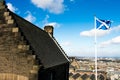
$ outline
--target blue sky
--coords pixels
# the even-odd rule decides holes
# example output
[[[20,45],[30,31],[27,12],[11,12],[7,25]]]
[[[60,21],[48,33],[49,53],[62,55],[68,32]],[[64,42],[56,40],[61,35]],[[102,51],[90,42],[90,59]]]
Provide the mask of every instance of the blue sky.
[[[20,16],[31,22],[39,27],[43,29],[44,25],[53,25],[54,27],[54,35],[62,47],[69,56],[85,56],[89,57],[94,56],[94,15],[101,19],[110,20],[112,21],[112,25],[110,29],[108,30],[98,30],[97,33],[97,48],[98,56],[111,57],[120,57],[120,49],[119,51],[120,43],[120,9],[119,11],[120,5],[119,7],[120,1],[118,0],[23,0],[25,1],[17,0],[6,0],[6,4],[7,4],[9,9]]]

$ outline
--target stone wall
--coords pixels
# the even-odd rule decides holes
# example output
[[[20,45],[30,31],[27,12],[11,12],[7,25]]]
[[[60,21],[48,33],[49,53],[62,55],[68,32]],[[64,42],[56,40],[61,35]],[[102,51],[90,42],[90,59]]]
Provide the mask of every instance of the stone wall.
[[[0,2],[0,80],[37,80],[37,73],[39,69],[39,67],[37,63],[36,57],[37,56],[33,55],[33,51],[30,49],[30,45],[27,42],[24,37],[21,33],[18,27],[17,27],[15,22],[13,18],[12,20],[12,14],[11,16],[9,10],[7,10],[7,9],[4,4],[5,4],[4,2]]]

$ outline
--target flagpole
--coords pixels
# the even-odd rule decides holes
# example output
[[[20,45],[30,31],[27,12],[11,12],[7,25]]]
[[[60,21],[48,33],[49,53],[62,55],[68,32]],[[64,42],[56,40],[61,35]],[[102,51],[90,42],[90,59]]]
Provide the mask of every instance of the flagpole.
[[[97,30],[100,29],[106,30],[110,28],[111,22],[112,21],[106,20],[101,20],[97,18],[96,17],[95,15],[94,18],[94,22],[95,36],[95,40],[94,38],[95,42],[94,44],[95,46],[95,80],[97,80]],[[96,22],[98,22],[102,25],[97,26],[99,25],[96,25]]]
[[[94,16],[94,23],[95,35],[94,39],[95,43],[94,42],[95,50],[95,80],[97,80],[97,35],[96,22],[96,16]]]

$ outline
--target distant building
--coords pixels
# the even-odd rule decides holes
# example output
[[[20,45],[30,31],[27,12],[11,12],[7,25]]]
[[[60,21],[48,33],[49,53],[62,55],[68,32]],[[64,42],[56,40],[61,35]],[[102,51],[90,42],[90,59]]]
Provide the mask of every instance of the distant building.
[[[70,65],[69,76],[69,80],[95,80],[95,71],[91,70],[87,70],[86,68],[82,69],[80,69],[81,65],[79,63],[76,59],[75,57],[71,57],[69,58],[70,60]],[[97,75],[98,80],[107,80],[107,73],[104,71],[99,71],[98,69],[98,77]],[[86,69],[86,70],[85,71],[85,69]]]
[[[46,30],[43,30],[39,28],[31,23],[22,18],[9,10],[5,4],[5,2],[4,0],[0,0],[0,80],[68,80],[69,74],[69,62],[68,58],[65,53],[60,46],[56,40],[53,35],[53,27],[51,26],[46,26],[44,29]]]
[[[80,69],[80,65],[76,59],[75,57],[69,57],[70,63],[70,69]]]

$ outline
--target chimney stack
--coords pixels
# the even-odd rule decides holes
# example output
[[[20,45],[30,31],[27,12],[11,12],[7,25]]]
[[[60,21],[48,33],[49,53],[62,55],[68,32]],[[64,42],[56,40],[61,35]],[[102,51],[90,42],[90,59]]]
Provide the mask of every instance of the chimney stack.
[[[46,25],[44,28],[44,30],[48,33],[53,37],[53,31],[54,29],[52,25]]]

